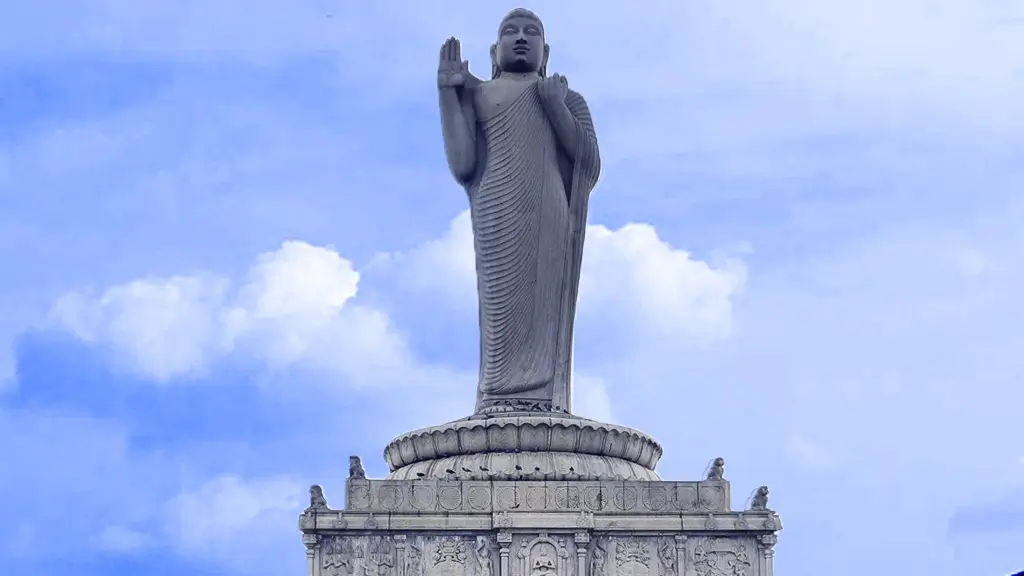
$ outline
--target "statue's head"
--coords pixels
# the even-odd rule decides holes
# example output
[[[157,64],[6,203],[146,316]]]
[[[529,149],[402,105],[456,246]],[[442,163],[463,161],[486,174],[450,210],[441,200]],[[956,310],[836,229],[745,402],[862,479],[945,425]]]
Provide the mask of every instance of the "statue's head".
[[[309,490],[310,495],[313,497],[322,497],[323,493],[322,488],[318,485],[312,485]]]
[[[769,493],[769,488],[766,486],[762,486],[758,489],[758,493],[763,496],[767,496]]]
[[[720,458],[715,458],[714,463],[714,465],[719,467],[724,466],[724,458],[718,457]]]
[[[497,78],[502,72],[519,73],[537,73],[542,77],[546,77],[546,69],[550,47],[546,44],[543,24],[537,15],[531,11],[519,8],[508,13],[503,19],[499,28],[497,41],[491,48],[492,78]]]

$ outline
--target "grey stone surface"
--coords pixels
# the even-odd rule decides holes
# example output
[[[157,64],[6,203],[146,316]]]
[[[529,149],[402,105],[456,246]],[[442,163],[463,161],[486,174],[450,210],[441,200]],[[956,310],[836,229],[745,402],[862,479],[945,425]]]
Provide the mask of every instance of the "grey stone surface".
[[[384,479],[367,479],[360,457],[351,456],[343,509],[332,509],[319,485],[310,488],[310,505],[299,518],[309,576],[772,576],[774,548],[782,521],[767,505],[768,487],[756,489],[742,511],[731,510],[731,491],[722,457],[711,460],[700,481],[662,481],[655,470],[663,448],[646,434],[627,427],[600,423],[569,414],[572,331],[588,198],[600,171],[596,138],[585,102],[559,75],[546,76],[548,50],[541,21],[531,12],[516,9],[504,18],[492,51],[492,78],[485,82],[470,75],[457,40],[450,39],[442,45],[438,79],[443,134],[449,167],[470,197],[480,300],[481,366],[474,416],[404,434],[392,440],[383,452],[391,473]]]
[[[476,262],[480,331],[480,367],[476,413],[528,411],[569,412],[573,328],[589,198],[600,173],[600,158],[596,134],[584,97],[569,88],[567,79],[557,74],[549,77],[546,69],[549,52],[541,20],[533,13],[519,8],[507,14],[499,26],[497,42],[491,48],[492,78],[484,81],[472,75],[462,58],[460,41],[451,37],[441,47],[438,77],[441,123],[447,160],[453,176],[465,188],[470,203]]]
[[[322,495],[317,494],[298,522],[307,548],[308,576],[428,576],[449,574],[508,576],[634,576],[638,574],[665,576],[771,576],[775,533],[782,525],[772,510],[737,512],[729,509],[729,487],[726,481],[679,482],[409,481],[349,479],[344,510],[318,507]]]
[[[435,478],[439,479],[508,480],[539,479],[553,480],[608,479],[631,480],[659,480],[654,468],[662,453],[661,445],[647,435],[627,427],[602,423],[578,417],[524,414],[516,416],[472,417],[442,425],[409,432],[396,438],[385,448],[384,456],[391,470],[390,479],[406,479]]]

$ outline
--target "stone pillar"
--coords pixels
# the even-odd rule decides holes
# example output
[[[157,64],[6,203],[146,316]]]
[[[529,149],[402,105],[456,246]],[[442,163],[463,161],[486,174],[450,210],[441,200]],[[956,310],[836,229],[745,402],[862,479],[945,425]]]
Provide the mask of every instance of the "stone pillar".
[[[576,576],[588,576],[587,563],[587,545],[590,541],[590,535],[588,531],[575,532],[574,539],[576,545],[577,561],[577,565]]]
[[[315,534],[302,534],[302,541],[306,548],[307,566],[307,576],[319,576],[319,572],[315,556],[316,550],[316,546],[319,541],[319,536]]]
[[[509,532],[497,532],[497,541],[500,547],[500,576],[510,576],[509,565],[509,556],[510,552],[509,547],[512,541],[512,534]]]
[[[688,537],[687,535],[676,534],[674,537],[677,557],[677,568],[678,576],[686,576],[687,572],[687,561],[686,544]]]
[[[405,576],[406,572],[406,544],[407,536],[400,534],[394,536],[396,551],[396,563],[397,561],[396,572],[397,576]]]
[[[777,536],[774,534],[766,534],[758,536],[758,547],[760,551],[761,576],[773,576],[773,570],[774,546],[777,542]]]

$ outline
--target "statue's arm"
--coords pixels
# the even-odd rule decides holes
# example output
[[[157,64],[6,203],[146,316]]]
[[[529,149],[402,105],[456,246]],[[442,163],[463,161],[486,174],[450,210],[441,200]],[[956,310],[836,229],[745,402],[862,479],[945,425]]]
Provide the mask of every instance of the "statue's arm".
[[[566,153],[574,162],[579,161],[586,162],[585,166],[580,167],[585,171],[592,174],[595,181],[600,172],[600,157],[596,134],[589,108],[581,95],[571,90],[567,94],[564,106],[553,106],[549,111],[549,117],[559,142]]]
[[[466,185],[474,175],[477,161],[476,147],[475,114],[473,109],[470,88],[441,87],[439,92],[442,132],[446,157],[451,173],[460,184]]]

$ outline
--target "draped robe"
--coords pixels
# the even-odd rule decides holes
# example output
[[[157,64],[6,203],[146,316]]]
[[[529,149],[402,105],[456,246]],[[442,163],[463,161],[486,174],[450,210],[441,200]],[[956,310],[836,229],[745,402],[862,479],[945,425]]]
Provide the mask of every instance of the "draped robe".
[[[596,136],[588,107],[580,94],[569,90],[566,104],[575,121],[577,149],[574,159],[567,156],[541,102],[536,82],[502,102],[485,102],[479,97],[483,82],[461,94],[464,110],[476,124],[477,168],[471,180],[464,183],[470,202],[477,275],[480,334],[480,366],[477,396],[477,412],[520,410],[570,412],[571,392],[572,338],[589,196],[599,176],[600,162]]]

